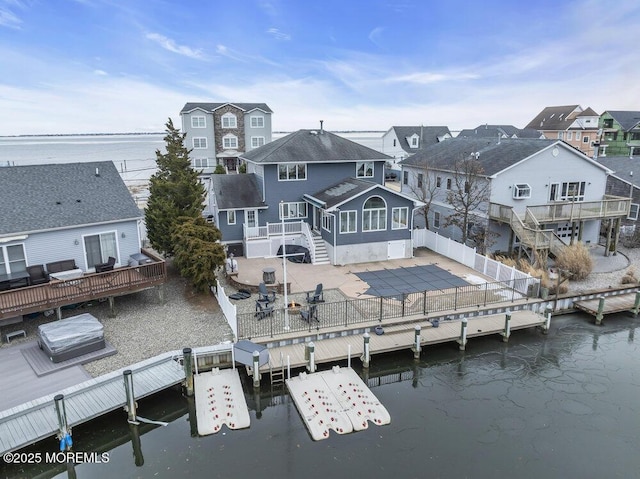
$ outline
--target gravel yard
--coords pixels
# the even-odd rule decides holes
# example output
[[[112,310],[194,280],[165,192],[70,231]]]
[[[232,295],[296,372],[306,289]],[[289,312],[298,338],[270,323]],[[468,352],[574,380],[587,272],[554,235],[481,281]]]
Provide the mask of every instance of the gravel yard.
[[[618,255],[615,257],[611,256],[607,257],[596,256],[599,262],[604,264],[607,270],[606,266],[610,265],[617,270],[606,272],[592,272],[585,280],[579,281],[569,281],[569,292],[573,292],[578,293],[588,291],[619,287],[624,286],[620,283],[622,278],[629,269],[633,269],[636,273],[636,277],[640,276],[640,248],[627,248],[621,245],[618,248]],[[624,266],[624,260],[625,256],[628,260],[628,265]],[[598,271],[599,267],[594,267],[594,271]]]

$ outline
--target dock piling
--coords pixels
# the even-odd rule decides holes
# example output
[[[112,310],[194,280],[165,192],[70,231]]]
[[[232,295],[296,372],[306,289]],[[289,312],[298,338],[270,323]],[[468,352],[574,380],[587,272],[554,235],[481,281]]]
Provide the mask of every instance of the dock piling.
[[[632,310],[634,317],[637,317],[640,312],[640,291],[639,291],[637,292],[636,293],[635,300],[633,309]]]
[[[348,366],[346,367],[351,368],[351,346],[352,345],[348,344],[347,365]]]
[[[546,319],[543,328],[543,332],[544,334],[548,334],[550,327],[552,309],[548,307],[545,311],[545,315]]]
[[[257,350],[253,352],[253,386],[254,388],[258,388],[260,387],[260,383],[261,375],[259,371],[259,358],[260,354]]]
[[[132,372],[129,368],[123,372],[124,382],[126,397],[126,408],[129,423],[135,423],[136,419],[136,406],[134,390],[133,383]]]
[[[418,359],[420,358],[421,348],[421,326],[417,325],[414,330],[415,336],[413,351],[414,353],[414,359]]]
[[[305,347],[307,348],[307,353],[306,355],[308,360],[307,369],[310,373],[314,373],[316,369],[315,364],[315,346],[313,342],[308,342]]]
[[[144,464],[144,458],[142,450],[140,435],[139,429],[137,424],[131,424],[130,422],[129,427],[130,436],[133,449],[134,461],[136,467],[142,467]]]
[[[185,375],[185,384],[186,392],[187,396],[193,396],[194,392],[193,368],[192,355],[192,349],[187,347],[183,349],[183,364]]]
[[[369,344],[370,340],[370,336],[368,333],[364,333],[363,338],[364,342],[364,346],[362,360],[364,369],[365,368],[369,368],[370,362],[370,346]]]
[[[605,296],[601,296],[597,299],[599,299],[598,308],[596,316],[596,325],[601,325],[604,316]]]
[[[459,344],[459,350],[464,351],[466,347],[467,339],[467,320],[465,317],[461,322],[461,331],[459,340],[457,341]]]
[[[508,342],[510,335],[510,326],[511,314],[510,310],[506,310],[505,317],[505,323],[504,330],[502,334],[503,338],[503,342]]]
[[[54,397],[54,401],[58,423],[59,430],[57,436],[60,441],[60,451],[70,450],[72,442],[70,436],[70,430],[68,426],[65,403],[64,402],[64,394],[59,394]]]

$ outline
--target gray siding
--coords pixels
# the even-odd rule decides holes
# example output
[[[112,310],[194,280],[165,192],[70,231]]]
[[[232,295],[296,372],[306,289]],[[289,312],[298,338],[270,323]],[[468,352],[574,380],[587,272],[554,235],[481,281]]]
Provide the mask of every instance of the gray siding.
[[[84,247],[83,236],[112,231],[116,231],[116,241],[119,255],[117,265],[127,265],[129,256],[140,251],[139,229],[136,221],[89,226],[31,234],[26,240],[22,241],[25,247],[28,265],[43,264],[55,261],[70,259],[74,259],[78,267],[87,272],[87,262]],[[76,239],[79,244],[75,244]]]
[[[236,225],[229,225],[227,222],[227,211],[222,211],[218,212],[217,225],[222,235],[222,242],[238,242],[243,240],[243,227],[245,215],[244,210],[235,210],[236,214]],[[262,216],[262,210],[259,210],[258,217]]]
[[[607,194],[624,197],[631,197],[632,199],[631,203],[640,205],[640,188],[633,186],[626,182],[614,176],[609,176],[607,179],[607,183],[606,190]],[[623,221],[623,225],[634,225],[638,224],[638,220],[632,220],[624,217]]]
[[[263,112],[259,110],[255,110],[245,114],[244,132],[246,140],[246,151],[253,150],[251,137],[264,137],[265,140],[265,144],[272,141],[272,131],[271,114]],[[264,127],[260,128],[251,128],[251,117],[264,117]]]
[[[214,166],[207,168],[195,168],[201,170],[203,174],[208,174],[213,173],[215,166],[215,152],[214,125],[213,114],[204,112],[199,110],[196,110],[189,113],[182,113],[182,131],[186,133],[185,146],[189,149],[193,149],[193,137],[202,137],[207,138],[207,149],[194,149],[189,156],[193,165],[195,159],[204,158],[209,159],[209,164]],[[192,128],[192,116],[204,116],[206,120],[205,128]]]

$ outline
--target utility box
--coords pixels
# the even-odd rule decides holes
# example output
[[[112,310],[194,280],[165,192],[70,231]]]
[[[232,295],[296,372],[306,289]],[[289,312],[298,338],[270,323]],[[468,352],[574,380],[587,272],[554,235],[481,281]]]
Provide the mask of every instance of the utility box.
[[[269,359],[269,352],[267,347],[252,342],[247,340],[241,340],[234,344],[234,357],[235,361],[247,366],[253,366],[253,351],[259,351],[259,365],[261,366],[268,363]]]

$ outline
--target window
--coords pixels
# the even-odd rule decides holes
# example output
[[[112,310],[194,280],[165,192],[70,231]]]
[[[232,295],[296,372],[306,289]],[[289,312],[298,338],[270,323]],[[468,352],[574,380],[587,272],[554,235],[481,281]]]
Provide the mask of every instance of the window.
[[[232,135],[227,135],[223,137],[223,148],[228,149],[234,149],[238,148],[238,140],[236,136]]]
[[[322,212],[322,228],[330,233],[331,229],[331,215],[323,211]]]
[[[638,204],[631,203],[630,206],[629,215],[628,213],[627,219],[633,220],[637,220],[639,215],[639,213],[640,205]]]
[[[287,181],[306,180],[307,174],[307,170],[306,163],[291,163],[287,164],[278,164],[278,179],[281,181]]]
[[[215,165],[215,161],[214,159],[204,158],[196,158],[192,159],[192,164],[194,168],[205,168],[214,167]]]
[[[256,148],[261,146],[265,144],[265,137],[259,136],[252,136],[251,139],[251,146],[252,148]]]
[[[564,138],[564,133],[563,131],[559,131],[557,134],[557,139],[559,140],[563,140]]]
[[[568,130],[566,137],[567,141],[571,141],[573,138],[573,132],[569,131]]]
[[[422,188],[423,184],[423,174],[421,173],[420,172],[417,176],[417,186],[418,188]]]
[[[513,188],[513,198],[515,199],[519,199],[530,198],[531,196],[531,188],[529,184],[515,184]]]
[[[206,149],[207,147],[207,138],[205,137],[194,137],[193,140],[193,149]]]
[[[206,126],[206,117],[204,116],[195,116],[191,117],[191,124],[192,128],[205,128]]]
[[[434,216],[433,227],[436,229],[440,228],[440,226],[441,214],[438,212],[434,212]]]
[[[404,185],[408,185],[408,176],[409,176],[407,171],[403,171],[403,183]]]
[[[230,225],[235,225],[236,223],[236,214],[235,210],[231,210],[227,211],[227,224]]]
[[[397,141],[395,138],[393,141],[393,146],[396,147],[397,145]]]
[[[452,186],[452,182],[451,178],[447,178],[446,184],[446,188],[447,190],[451,190]]]
[[[17,245],[4,246],[0,247],[0,274],[6,274],[26,271],[26,261],[24,249],[24,244],[15,244]]]
[[[262,116],[253,116],[251,117],[250,118],[250,124],[251,128],[264,128],[264,117]]]
[[[288,203],[281,203],[279,211],[280,219],[290,219],[303,218],[307,217],[307,202],[290,202]]]
[[[392,210],[392,229],[408,229],[408,207],[394,207]]]
[[[386,229],[386,202],[380,197],[375,196],[370,198],[364,203],[363,210],[363,218],[362,231],[380,231]]]
[[[576,141],[580,141],[581,137],[581,132],[577,131],[575,133],[575,139]]]
[[[590,139],[591,138],[587,135],[584,135],[582,139],[583,143],[589,143]]]
[[[83,238],[86,256],[87,268],[93,268],[97,264],[103,263],[107,262],[108,258],[112,257],[116,258],[116,262],[118,262],[116,235],[116,231],[111,231],[94,235],[84,236]]]
[[[237,126],[237,119],[235,115],[231,113],[225,113],[221,118],[222,124],[222,128],[236,128]]]
[[[374,175],[374,162],[356,162],[356,178],[372,178]]]
[[[613,128],[613,119],[605,119],[603,122],[603,127],[606,128]]]
[[[355,211],[340,211],[340,234],[351,233],[355,233],[356,231],[357,212]]]
[[[441,186],[441,178],[442,177],[438,176],[436,178],[436,187],[440,188]]]
[[[576,201],[583,201],[584,199],[585,190],[586,182],[563,182],[561,189],[560,200],[567,201],[565,200]]]

